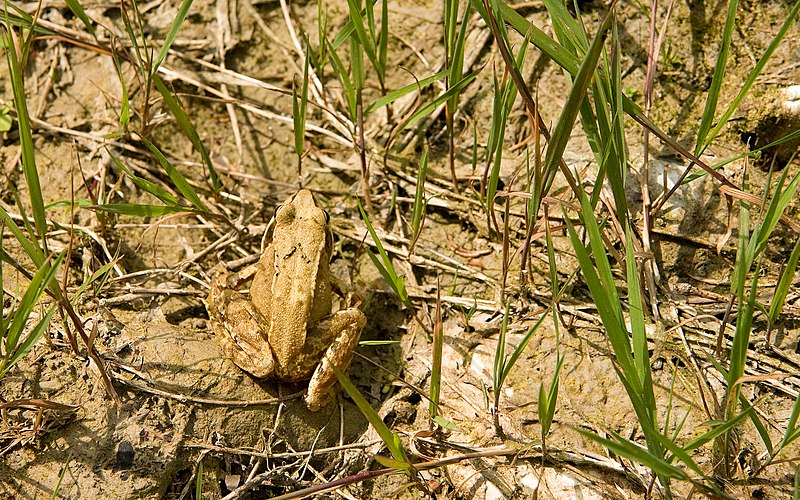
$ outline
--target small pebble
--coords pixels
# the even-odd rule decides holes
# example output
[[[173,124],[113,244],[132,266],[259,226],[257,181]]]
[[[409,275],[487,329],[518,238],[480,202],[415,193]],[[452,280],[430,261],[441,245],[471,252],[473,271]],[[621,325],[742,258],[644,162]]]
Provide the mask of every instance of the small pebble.
[[[116,456],[116,464],[118,468],[128,468],[132,466],[134,458],[135,452],[133,446],[127,441],[123,441],[119,444]]]
[[[225,483],[227,490],[231,491],[235,490],[240,484],[241,480],[241,475],[226,474],[224,478]]]

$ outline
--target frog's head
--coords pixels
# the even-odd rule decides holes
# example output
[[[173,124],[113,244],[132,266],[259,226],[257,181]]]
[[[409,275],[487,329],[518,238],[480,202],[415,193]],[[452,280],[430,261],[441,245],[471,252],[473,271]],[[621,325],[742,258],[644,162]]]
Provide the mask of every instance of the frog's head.
[[[319,246],[315,245],[323,255],[327,254],[328,260],[332,251],[333,241],[330,225],[330,216],[320,205],[310,190],[302,189],[289,198],[282,204],[277,207],[275,214],[267,230],[266,241],[274,241],[278,238],[288,241],[299,241],[303,240],[309,243],[317,241]]]

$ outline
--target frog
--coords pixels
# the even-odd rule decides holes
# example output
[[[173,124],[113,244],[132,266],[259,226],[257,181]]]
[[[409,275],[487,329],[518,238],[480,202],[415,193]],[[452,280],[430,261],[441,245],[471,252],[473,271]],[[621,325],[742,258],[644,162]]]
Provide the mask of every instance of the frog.
[[[333,295],[338,295],[344,300],[347,293],[340,281],[331,273],[330,266],[334,243],[329,214],[321,206],[310,190],[300,189],[278,207],[264,234],[261,256],[257,262],[240,272],[224,271],[212,279],[206,304],[212,330],[226,355],[240,368],[257,378],[289,382],[309,381],[303,400],[310,411],[318,411],[335,396],[337,378],[333,367],[344,372],[349,366],[366,321],[365,315],[356,307],[341,308],[333,312]],[[249,282],[249,297],[241,292]]]

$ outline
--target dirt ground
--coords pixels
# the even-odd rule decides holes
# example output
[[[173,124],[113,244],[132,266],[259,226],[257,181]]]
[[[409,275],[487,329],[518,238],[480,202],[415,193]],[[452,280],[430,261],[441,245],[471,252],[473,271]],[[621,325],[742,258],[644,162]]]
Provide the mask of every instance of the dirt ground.
[[[346,498],[638,498],[651,493],[651,472],[608,451],[575,431],[613,432],[643,442],[633,409],[617,376],[604,330],[584,283],[578,278],[562,301],[563,325],[544,321],[503,385],[496,422],[490,408],[493,363],[505,305],[511,312],[507,340],[509,354],[550,304],[550,284],[543,236],[535,240],[530,266],[521,274],[519,250],[525,232],[521,216],[512,221],[511,266],[504,280],[502,237],[491,233],[478,204],[451,192],[444,115],[439,112],[393,139],[391,155],[382,155],[390,131],[385,110],[367,118],[372,217],[408,285],[417,315],[429,329],[441,294],[444,338],[440,415],[453,426],[431,435],[428,396],[432,362],[430,336],[396,299],[364,250],[366,231],[355,201],[364,194],[359,156],[340,141],[337,126],[321,109],[309,107],[308,154],[298,177],[290,96],[272,89],[289,89],[303,69],[280,2],[268,0],[232,2],[194,1],[161,75],[179,97],[223,180],[223,195],[212,195],[202,159],[156,94],[151,95],[147,131],[118,135],[122,89],[113,57],[56,36],[35,39],[26,65],[26,88],[41,181],[55,252],[72,245],[66,285],[112,381],[118,400],[111,397],[83,343],[74,355],[61,317],[53,321],[47,336],[0,383],[2,401],[45,400],[59,405],[21,404],[3,410],[0,427],[0,498],[194,498],[199,483],[203,498],[266,498],[381,468],[374,454],[389,455],[357,406],[343,394],[318,412],[310,412],[298,397],[307,385],[255,380],[227,359],[213,335],[204,303],[210,279],[223,264],[258,254],[263,234],[276,206],[301,185],[314,190],[331,217],[336,242],[331,272],[354,291],[368,320],[361,341],[392,341],[359,346],[349,372],[351,380],[418,461],[472,453],[453,464],[420,473],[417,485],[401,474],[358,481],[339,490]],[[706,177],[680,189],[654,222],[654,251],[660,272],[660,319],[651,323],[652,369],[663,413],[672,412],[670,433],[686,414],[678,442],[686,442],[709,429],[708,399],[722,395],[724,382],[712,362],[727,301],[737,237],[717,248],[727,232],[728,209],[717,184]],[[691,149],[713,72],[725,3],[677,2],[668,27],[651,118],[672,136]],[[711,164],[745,151],[744,139],[757,147],[800,127],[800,115],[786,89],[800,82],[800,35],[796,23],[722,136],[704,155]],[[773,443],[779,441],[800,387],[800,304],[796,279],[783,316],[767,341],[764,318],[755,321],[747,374],[788,373],[794,376],[748,383],[743,392],[768,422]],[[165,183],[169,179],[138,138],[146,132],[219,214],[242,228],[232,240],[220,221],[183,215],[144,219],[66,207],[70,200],[158,204],[119,170],[112,154],[139,176]],[[443,58],[440,1],[389,0],[391,63],[385,87],[392,90],[439,71]],[[485,146],[492,109],[492,73],[502,74],[502,62],[483,22],[474,14],[469,22],[468,69],[484,69],[464,93],[457,121],[457,173],[464,179],[480,178],[471,161],[472,130]],[[724,489],[732,495],[765,499],[791,498],[800,447],[750,479],[764,458],[763,445],[749,422],[738,427],[738,474]],[[787,2],[742,2],[722,101],[728,103],[792,7]],[[649,6],[628,3],[617,10],[623,50],[623,85],[640,104],[646,69]],[[531,51],[524,73],[549,124],[556,121],[570,85],[559,66]],[[409,217],[422,138],[430,146],[429,196],[434,194],[414,256],[408,257],[406,228],[397,219]],[[19,162],[19,134],[13,129],[0,136],[0,204],[15,214],[14,189],[26,207],[28,193]],[[558,403],[545,459],[539,450],[538,387],[552,379],[558,348],[565,357]],[[93,1],[82,3],[104,46],[127,47],[120,3]],[[525,162],[521,143],[531,131],[519,102],[508,123],[501,181],[511,187]],[[178,2],[156,0],[139,6],[148,39],[158,51],[178,8]],[[774,283],[798,235],[781,225],[767,247],[762,283]],[[668,148],[651,138],[651,188],[657,195],[664,176],[674,180],[687,165]],[[62,28],[77,40],[90,40],[82,23],[60,2],[41,3],[42,26]],[[629,194],[635,215],[640,215],[641,133],[629,119],[630,165]],[[294,2],[287,9],[294,30],[317,36],[317,2]],[[762,166],[773,160],[795,173],[792,145],[766,156],[750,172],[754,193],[761,195],[768,177]],[[595,160],[578,126],[564,158],[578,172]],[[131,133],[141,121],[144,100],[134,67],[123,61],[121,67],[134,106]],[[330,38],[346,22],[347,2],[323,1]],[[554,239],[562,281],[578,264],[563,233]],[[3,265],[4,309],[27,281],[9,265]],[[550,20],[541,3],[523,2],[518,11],[544,30]],[[110,260],[117,262],[108,279],[78,294],[81,281]],[[605,3],[580,3],[590,27],[607,11]],[[7,67],[0,68],[0,104],[13,101]],[[5,230],[2,249],[27,266],[24,253]],[[704,471],[715,468],[710,445],[692,455]],[[741,182],[742,161],[724,166],[724,175]],[[342,89],[330,74],[322,75],[335,101]],[[382,93],[373,84],[364,95],[369,103]],[[393,108],[397,116],[414,106],[410,99]],[[677,496],[693,494],[687,484],[674,484]],[[786,213],[797,221],[800,204],[795,199]],[[728,349],[733,329],[729,324],[721,344]],[[32,14],[36,3],[12,2]],[[523,201],[515,200],[511,212],[521,214]],[[565,192],[557,179],[553,194]]]

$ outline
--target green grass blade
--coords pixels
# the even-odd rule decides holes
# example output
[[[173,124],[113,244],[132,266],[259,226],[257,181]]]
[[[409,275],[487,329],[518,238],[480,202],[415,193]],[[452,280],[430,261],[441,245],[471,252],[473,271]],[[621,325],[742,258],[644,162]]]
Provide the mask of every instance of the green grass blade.
[[[368,255],[384,278],[391,287],[401,301],[407,308],[412,309],[408,293],[405,287],[404,279],[402,276],[398,276],[391,261],[371,223],[369,218],[359,200],[358,203],[360,213],[375,244],[381,257],[381,261],[370,249],[365,249]]]
[[[350,118],[354,121],[358,111],[356,109],[357,103],[355,90],[348,71],[338,54],[333,44],[329,44],[328,47],[334,72],[344,89],[344,93],[347,100],[348,109]]]
[[[505,361],[505,352],[506,336],[509,318],[509,307],[507,304],[504,313],[503,320],[499,334],[493,364],[493,388],[495,403],[499,400],[500,392],[504,382],[504,377],[503,377]]]
[[[444,70],[440,72],[397,89],[390,92],[373,102],[365,109],[365,114],[370,114],[379,109],[398,100],[398,99],[415,91],[420,91],[425,88],[447,76],[448,72]]]
[[[631,380],[638,380],[636,366],[631,355],[631,348],[626,327],[621,314],[620,303],[598,227],[586,195],[582,195],[581,203],[582,207],[582,219],[585,225],[598,269],[595,269],[595,265],[572,224],[565,213],[565,219],[574,250],[579,261],[585,279],[607,332],[608,337],[625,377],[635,377]],[[637,391],[642,390],[638,381],[633,383]]]
[[[768,239],[774,230],[788,205],[794,199],[800,180],[800,172],[796,173],[784,190],[783,186],[790,169],[785,169],[775,190],[775,193],[767,207],[767,211],[761,224],[758,228],[754,256],[755,257],[759,255],[766,245]]]
[[[387,64],[388,42],[389,35],[388,30],[389,25],[388,14],[388,0],[382,0],[381,25],[381,30],[378,38],[377,55],[377,67],[380,77],[381,82],[385,81],[385,75]]]
[[[725,76],[729,51],[733,33],[738,5],[738,0],[729,0],[728,8],[728,12],[723,30],[722,39],[718,53],[715,69],[702,117],[700,126],[698,130],[697,143],[695,153],[699,154],[702,150],[709,132],[713,123],[722,86]]]
[[[540,385],[538,412],[541,428],[542,436],[546,436],[549,432],[553,421],[558,396],[560,372],[562,368],[565,356],[559,354],[558,359],[549,390],[545,393],[544,384]],[[541,402],[544,397],[544,404]]]
[[[366,53],[368,58],[375,68],[378,69],[379,65],[373,40],[368,37],[364,27],[364,17],[359,5],[356,2],[356,0],[347,0],[349,11],[351,22],[352,20],[355,36]],[[374,5],[374,0],[367,0]]]
[[[218,175],[212,163],[207,149],[200,138],[194,126],[175,96],[169,90],[161,79],[157,75],[153,75],[152,80],[156,88],[162,96],[165,103],[175,118],[179,127],[200,154],[208,172],[213,190],[217,193],[221,188],[221,183]],[[190,201],[193,199],[184,194]],[[204,207],[203,211],[208,211]]]
[[[735,402],[738,398],[740,388],[739,379],[743,376],[749,349],[749,342],[752,329],[753,316],[758,289],[758,273],[754,273],[751,283],[749,293],[744,304],[740,302],[739,307],[739,313],[737,316],[736,327],[732,343],[730,357],[730,365],[726,380],[728,388],[728,414],[731,411]]]
[[[729,431],[741,423],[742,419],[748,415],[751,410],[746,410],[723,422],[716,422],[708,432],[691,440],[682,447],[685,452],[690,452],[708,443]]]
[[[185,178],[166,158],[155,145],[142,136],[140,139],[150,152],[155,156],[159,163],[166,172],[172,181],[176,189],[198,210],[204,212],[209,213],[208,209],[198,196],[194,189]]]
[[[88,208],[121,215],[127,215],[137,217],[160,217],[168,214],[183,213],[191,213],[192,209],[187,207],[154,205],[128,204],[100,204],[96,205],[90,205]]]
[[[398,125],[396,133],[414,125],[420,120],[427,116],[437,108],[443,104],[454,95],[460,92],[475,79],[480,72],[480,68],[468,74],[461,80],[439,95],[431,101],[418,109],[404,122]]]
[[[458,12],[458,2],[453,0],[449,0],[445,2],[445,26],[448,55],[449,70],[446,70],[448,75],[448,82],[456,82],[461,80],[463,76],[463,64],[464,60],[466,35],[469,18],[471,11],[471,6],[468,2],[465,6],[460,28],[456,37],[456,21]],[[450,108],[453,112],[457,109],[459,93],[455,93],[448,102]]]
[[[0,373],[0,379],[2,379],[9,369],[16,365],[25,355],[27,355],[36,343],[42,336],[51,322],[53,316],[57,309],[57,305],[53,304],[45,315],[28,334],[19,345],[10,357],[4,368]]]
[[[59,499],[59,492],[64,478],[66,474],[69,469],[69,464],[71,460],[72,456],[71,450],[67,455],[67,457],[64,463],[61,468],[56,486],[55,487],[51,496],[51,500]]]
[[[792,500],[800,500],[800,468],[798,468],[795,473],[794,476],[794,488],[792,498]]]
[[[93,25],[89,18],[85,12],[81,3],[77,0],[65,0],[66,5],[70,10],[83,24],[86,29],[92,37],[96,39],[96,33]]]
[[[195,498],[199,499],[203,498],[202,491],[203,493],[203,480],[204,472],[203,463],[201,459],[198,466],[195,482]]]
[[[786,431],[783,439],[781,445],[782,447],[788,444],[788,440],[792,435],[797,433],[800,429],[797,425],[800,418],[800,394],[795,400],[792,413],[787,424]]]
[[[530,29],[532,43],[560,66],[565,69],[570,73],[574,75],[579,71],[580,62],[578,58],[567,50],[550,36],[540,29],[536,27],[529,21],[504,2],[501,2],[499,11],[495,13],[499,21],[502,19],[509,23],[519,34],[526,34]],[[486,23],[489,23],[484,5],[482,0],[470,0],[470,4],[481,16]]]
[[[575,428],[575,430],[584,436],[598,443],[615,453],[624,457],[642,464],[648,467],[661,477],[683,480],[689,480],[688,475],[684,471],[668,462],[631,442],[613,433],[615,440],[610,440],[580,428]]]
[[[17,353],[17,345],[30,315],[44,291],[48,288],[64,258],[64,251],[51,263],[46,261],[36,272],[30,282],[23,296],[16,306],[13,319],[5,332],[0,332],[4,337],[4,352],[5,358],[2,367],[5,372],[11,367],[9,356]]]
[[[345,391],[355,403],[376,431],[394,458],[401,464],[400,468],[410,475],[413,475],[413,466],[408,460],[401,442],[398,436],[389,429],[377,413],[366,400],[345,374],[335,366],[331,364],[337,378]]]
[[[428,148],[427,144],[423,149],[422,155],[420,161],[415,192],[415,197],[412,212],[412,241],[416,241],[420,233],[422,221],[427,201],[425,199],[425,184],[427,176],[428,166]]]
[[[137,176],[118,159],[117,156],[107,149],[107,152],[116,165],[134,182],[134,184],[144,191],[151,194],[156,197],[167,206],[176,207],[178,206],[178,199],[162,187],[152,182]]]
[[[47,227],[42,191],[35,159],[35,151],[33,143],[31,127],[24,87],[23,69],[18,59],[13,36],[11,30],[7,24],[6,31],[6,47],[11,49],[5,50],[16,110],[21,154],[22,167],[28,191],[36,229],[40,241],[41,253],[47,253],[47,243],[46,239]],[[8,16],[6,12],[6,20],[8,23]]]
[[[743,84],[739,92],[722,115],[713,130],[706,136],[703,147],[709,145],[727,123],[753,85],[760,74],[766,65],[770,60],[775,51],[782,42],[791,27],[796,24],[796,19],[800,11],[800,0],[794,3],[794,5],[780,29],[753,69],[748,75]]]
[[[172,23],[163,43],[162,47],[151,68],[151,75],[155,76],[158,69],[165,59],[170,48],[175,39],[182,24],[185,19],[192,4],[192,0],[183,0],[183,1]]]
[[[548,144],[543,165],[544,179],[540,200],[547,194],[558,170],[565,149],[568,142],[583,100],[593,77],[602,51],[605,35],[611,25],[613,11],[607,14],[593,40],[586,57],[580,67],[575,78],[571,89],[552,134],[551,140]]]
[[[634,360],[637,367],[638,379],[642,382],[643,391],[642,395],[650,408],[656,408],[655,397],[652,390],[652,377],[650,369],[650,361],[645,324],[642,297],[631,230],[626,223],[626,266],[628,290],[629,314],[631,326]],[[652,416],[655,421],[655,415]]]
[[[36,245],[36,242],[28,238],[22,230],[18,226],[6,211],[4,207],[0,206],[0,220],[12,233],[12,234],[20,244],[28,257],[32,260],[35,265],[39,267],[43,264],[45,257],[40,247]]]
[[[501,380],[503,382],[529,343],[532,338],[534,333],[537,332],[547,315],[546,312],[531,326],[523,339],[514,350],[509,358],[504,362],[501,376]]]

